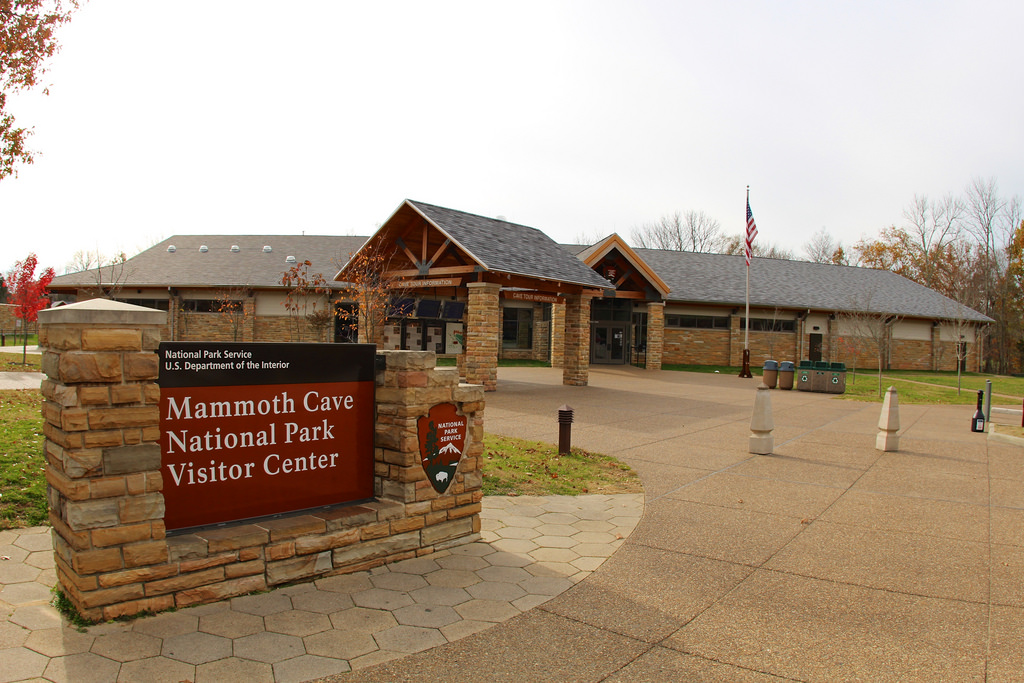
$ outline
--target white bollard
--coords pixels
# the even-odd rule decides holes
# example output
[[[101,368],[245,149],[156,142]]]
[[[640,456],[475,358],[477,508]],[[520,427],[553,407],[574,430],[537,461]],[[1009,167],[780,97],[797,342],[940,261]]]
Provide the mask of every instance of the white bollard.
[[[900,427],[899,420],[899,407],[897,390],[891,385],[885,395],[878,424],[879,431],[876,438],[876,449],[886,452],[893,452],[898,451],[899,438],[897,433]]]
[[[753,454],[768,455],[773,452],[774,440],[772,433],[774,426],[771,407],[770,389],[766,386],[762,385],[757,388],[750,428],[751,432],[749,439],[749,452]]]

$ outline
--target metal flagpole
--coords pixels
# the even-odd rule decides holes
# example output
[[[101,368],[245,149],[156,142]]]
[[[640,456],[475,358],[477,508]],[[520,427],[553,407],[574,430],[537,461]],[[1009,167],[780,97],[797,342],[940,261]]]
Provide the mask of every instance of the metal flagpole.
[[[745,248],[744,252],[746,265],[746,284],[745,307],[745,326],[744,345],[741,371],[739,375],[742,378],[752,378],[750,367],[749,334],[749,285],[750,263],[752,248],[752,236],[751,231],[752,215],[750,211],[749,198],[749,184],[747,187],[747,225],[745,233]]]

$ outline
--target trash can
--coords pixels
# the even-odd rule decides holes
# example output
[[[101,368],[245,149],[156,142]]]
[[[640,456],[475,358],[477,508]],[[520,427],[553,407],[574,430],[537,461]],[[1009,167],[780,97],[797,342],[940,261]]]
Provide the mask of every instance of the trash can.
[[[812,391],[811,382],[813,367],[811,361],[800,361],[799,368],[797,374],[797,389],[801,391]]]
[[[845,393],[846,383],[846,368],[845,363],[837,362],[832,362],[827,374],[828,380],[826,387],[826,393],[831,393],[840,394]]]
[[[779,364],[776,360],[765,360],[763,367],[763,384],[770,388],[775,388],[777,384]]]
[[[794,363],[789,361],[784,361],[780,363],[778,374],[778,388],[784,390],[792,390],[793,386],[795,369]]]
[[[811,380],[811,391],[824,393],[826,391],[829,379],[829,363],[825,361],[816,361],[813,365]]]

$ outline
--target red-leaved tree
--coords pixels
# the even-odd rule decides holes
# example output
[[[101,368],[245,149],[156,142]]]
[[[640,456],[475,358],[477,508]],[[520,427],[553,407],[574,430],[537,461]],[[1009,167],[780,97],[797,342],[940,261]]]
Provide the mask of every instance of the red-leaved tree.
[[[47,289],[55,276],[54,268],[47,268],[36,278],[37,256],[32,252],[24,261],[18,261],[8,275],[6,285],[8,289],[8,303],[14,306],[13,315],[23,321],[24,340],[23,345],[23,364],[26,364],[28,325],[37,320],[39,311],[47,307],[49,303]]]

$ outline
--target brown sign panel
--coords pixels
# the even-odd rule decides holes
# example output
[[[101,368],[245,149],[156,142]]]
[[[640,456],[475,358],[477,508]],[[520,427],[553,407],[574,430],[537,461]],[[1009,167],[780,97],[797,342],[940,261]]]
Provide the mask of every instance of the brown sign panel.
[[[507,291],[502,290],[502,296],[509,299],[527,301],[547,303],[560,303],[564,301],[564,298],[558,295],[532,291],[515,291],[517,290]]]
[[[465,449],[467,426],[467,417],[458,415],[456,405],[449,403],[434,405],[425,416],[418,418],[417,424],[422,465],[433,488],[440,494],[445,494],[454,479],[458,466]]]
[[[374,346],[368,345],[194,343],[162,343],[160,349],[162,475],[167,530],[201,526],[371,498],[373,494],[374,383]]]

